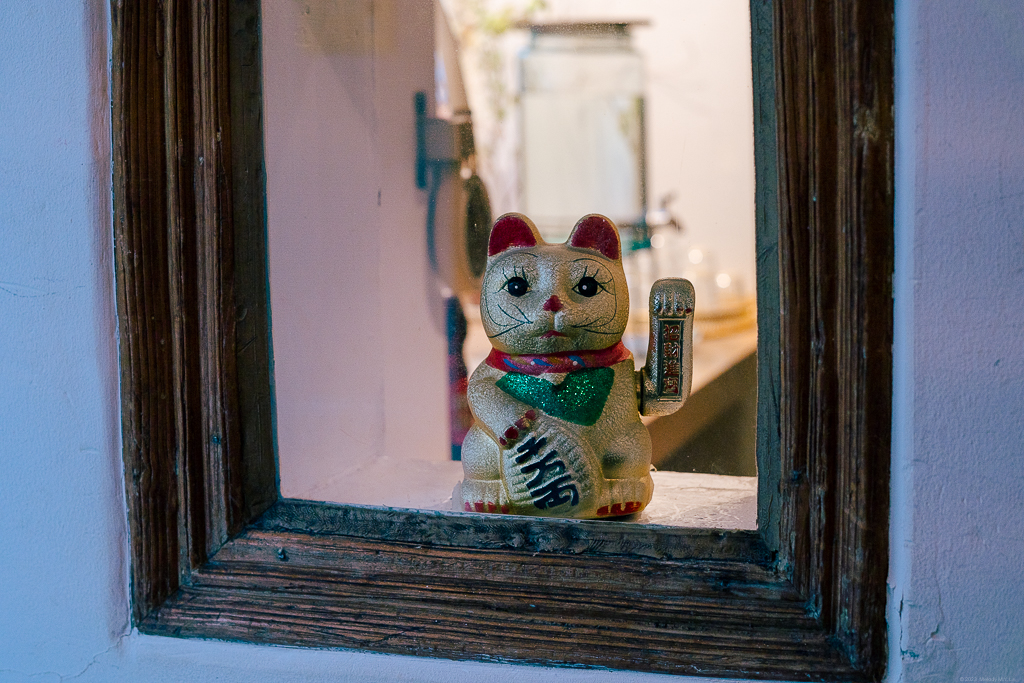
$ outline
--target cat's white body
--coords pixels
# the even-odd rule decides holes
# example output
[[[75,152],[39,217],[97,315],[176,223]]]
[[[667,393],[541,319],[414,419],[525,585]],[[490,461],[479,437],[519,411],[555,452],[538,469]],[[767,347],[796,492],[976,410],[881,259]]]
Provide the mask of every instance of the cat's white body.
[[[468,395],[476,419],[463,444],[463,463],[465,479],[462,485],[463,509],[520,514],[552,514],[584,518],[629,514],[641,510],[650,500],[653,490],[650,474],[651,444],[649,433],[640,420],[637,405],[634,362],[631,358],[612,366],[614,382],[602,414],[597,423],[588,426],[576,424],[538,411],[532,424],[518,440],[503,447],[496,438],[531,408],[507,395],[496,384],[506,373],[483,363],[470,377]],[[551,509],[537,507],[536,487],[526,486],[534,477],[532,472],[521,470],[537,460],[533,457],[525,463],[517,463],[520,451],[532,439],[544,443],[537,455],[542,457],[553,452],[564,464],[580,498],[574,506],[570,500]],[[565,375],[547,378],[555,384],[563,383]]]
[[[567,244],[545,244],[527,217],[509,213],[497,220],[490,237],[488,265],[482,282],[481,315],[494,349],[486,362],[478,367],[469,380],[468,397],[475,421],[462,446],[464,475],[457,510],[585,518],[617,516],[639,512],[649,503],[654,489],[650,475],[651,439],[640,419],[639,402],[644,395],[644,377],[637,374],[632,357],[620,343],[628,318],[628,297],[617,230],[608,219],[593,214],[580,220]],[[692,312],[692,287],[688,304]]]

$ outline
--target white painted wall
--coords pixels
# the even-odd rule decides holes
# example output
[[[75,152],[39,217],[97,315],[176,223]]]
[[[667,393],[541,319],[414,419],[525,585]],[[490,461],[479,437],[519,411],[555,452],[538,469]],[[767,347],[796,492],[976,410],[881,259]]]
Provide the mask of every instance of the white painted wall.
[[[1024,5],[1017,0],[897,2],[897,231],[895,384],[891,577],[893,588],[891,611],[893,668],[903,667],[907,681],[1022,680],[1024,671],[1024,306]]]
[[[460,463],[451,461],[448,433],[448,377],[444,311],[440,284],[429,268],[426,247],[426,192],[415,187],[414,92],[421,90],[432,94],[434,81],[432,4],[416,0],[268,0],[263,3],[264,78],[270,275],[281,491],[286,497],[408,507],[439,507],[462,476]]]
[[[139,636],[127,630],[126,527],[121,483],[109,186],[108,22],[105,1],[8,0],[0,23],[0,399],[0,681],[103,681],[521,681],[522,668],[333,651],[314,651]],[[898,244],[892,588],[893,658],[891,681],[949,681],[985,677],[1019,681],[1024,675],[1024,584],[1020,567],[1024,552],[1024,343],[1024,112],[1024,7],[1016,0],[907,0],[898,3]],[[531,668],[525,673],[532,681],[655,681],[661,676]]]
[[[0,581],[0,680],[17,680],[13,672],[79,673],[94,655],[108,649],[127,629],[125,515],[120,459],[117,357],[113,287],[108,76],[108,20],[100,0],[89,3],[19,1],[5,3],[0,16],[0,510]]]

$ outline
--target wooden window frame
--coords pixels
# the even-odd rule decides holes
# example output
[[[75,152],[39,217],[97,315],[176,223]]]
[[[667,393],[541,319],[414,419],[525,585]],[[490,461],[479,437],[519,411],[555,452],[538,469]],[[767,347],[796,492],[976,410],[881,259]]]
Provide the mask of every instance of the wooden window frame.
[[[884,673],[891,382],[893,227],[893,0],[751,0],[755,49],[772,52],[755,57],[760,296],[778,297],[778,308],[761,306],[761,398],[759,531],[678,530],[627,524],[375,509],[279,499],[275,459],[267,287],[258,0],[120,0],[112,2],[115,261],[120,339],[124,460],[131,538],[132,621],[142,632],[469,659],[594,666],[684,674],[807,680],[879,680]]]

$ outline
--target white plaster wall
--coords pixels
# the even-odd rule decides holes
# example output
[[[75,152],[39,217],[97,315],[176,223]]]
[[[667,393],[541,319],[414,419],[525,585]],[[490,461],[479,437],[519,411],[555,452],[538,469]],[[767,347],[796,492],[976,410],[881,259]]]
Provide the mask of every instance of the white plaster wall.
[[[78,673],[94,654],[109,648],[127,628],[124,501],[121,479],[110,201],[109,102],[107,72],[107,17],[99,1],[92,7],[65,1],[12,0],[0,10],[0,526],[0,612],[0,680],[11,680],[11,671]]]
[[[106,3],[102,0],[7,0],[0,22],[0,500],[0,682],[13,681],[389,681],[611,681],[627,683],[665,679],[649,675],[463,663],[335,651],[314,651],[139,636],[127,630],[125,553],[127,544],[120,466],[115,319],[111,261]],[[1023,6],[1014,0],[898,2],[899,106],[897,319],[892,580],[893,681],[958,681],[984,677],[1020,681],[1024,673],[1022,457],[1024,402],[1024,281],[1024,121]]]
[[[897,2],[897,315],[891,583],[891,662],[907,681],[1023,680],[1024,671],[1024,281],[1024,5],[1017,0]]]

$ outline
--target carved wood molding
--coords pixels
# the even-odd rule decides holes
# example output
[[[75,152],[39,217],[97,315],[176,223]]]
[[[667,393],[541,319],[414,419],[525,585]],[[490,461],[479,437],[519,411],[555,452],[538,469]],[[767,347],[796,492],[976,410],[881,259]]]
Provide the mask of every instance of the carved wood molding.
[[[886,646],[884,589],[888,566],[889,450],[891,424],[893,220],[893,8],[891,3],[805,1],[776,3],[776,53],[778,100],[782,386],[781,434],[783,521],[783,560],[791,566],[795,587],[810,598],[813,610],[854,662],[864,662],[870,675],[881,677]]]

